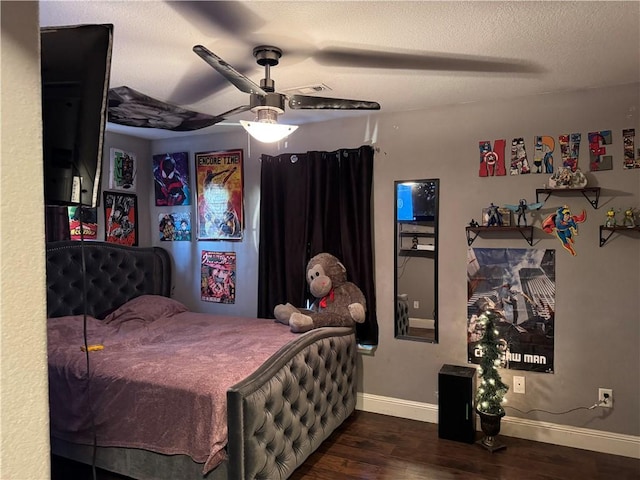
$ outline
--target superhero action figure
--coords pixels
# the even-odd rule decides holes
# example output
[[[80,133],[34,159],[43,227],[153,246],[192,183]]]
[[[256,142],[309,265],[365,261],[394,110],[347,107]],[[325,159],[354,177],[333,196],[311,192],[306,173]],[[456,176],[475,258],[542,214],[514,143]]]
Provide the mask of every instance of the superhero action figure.
[[[527,227],[527,222],[526,213],[530,210],[534,210],[538,209],[543,206],[543,202],[540,202],[528,204],[526,199],[520,199],[518,205],[505,205],[505,209],[506,208],[512,211],[517,214],[517,226],[520,227],[522,219],[524,222],[524,226]]]
[[[566,205],[557,209],[556,213],[551,214],[542,222],[542,230],[549,234],[555,234],[557,238],[561,241],[563,247],[575,257],[576,253],[573,247],[574,239],[573,237],[578,234],[578,223],[583,223],[586,219],[586,213],[584,209],[581,215],[572,215],[569,207]]]
[[[623,226],[628,228],[632,228],[636,227],[636,222],[634,218],[636,210],[634,208],[630,207],[630,208],[626,209],[624,213]]]
[[[615,217],[616,213],[616,211],[612,208],[611,208],[607,211],[606,215],[606,219],[604,225],[605,227],[609,228],[614,227],[617,225],[617,221]]]
[[[501,212],[499,211],[499,207],[492,203],[487,209],[487,226],[503,226],[503,221]]]

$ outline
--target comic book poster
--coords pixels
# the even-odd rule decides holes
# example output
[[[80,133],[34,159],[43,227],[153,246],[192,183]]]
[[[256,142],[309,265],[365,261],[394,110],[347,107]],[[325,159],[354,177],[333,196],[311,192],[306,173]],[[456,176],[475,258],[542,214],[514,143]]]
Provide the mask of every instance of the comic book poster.
[[[168,206],[191,205],[191,195],[189,185],[188,152],[158,154],[153,156],[153,173],[155,192],[155,206]]]
[[[240,148],[239,150],[195,153],[197,201],[197,235],[199,240],[237,240],[242,239],[243,231],[243,152]]]
[[[74,206],[67,206],[70,231],[70,240],[96,240],[98,227],[97,222],[97,208]]]
[[[501,316],[496,325],[502,343],[506,350],[505,368],[530,371],[552,373],[554,369],[555,274],[555,250],[547,249],[513,249],[469,248],[467,264],[468,291],[467,316],[468,363],[480,364],[481,353],[477,346],[482,334],[478,319],[482,312],[479,306],[490,300]]]
[[[158,217],[160,241],[191,241],[191,212],[172,212],[170,213],[160,213]]]
[[[117,148],[110,148],[110,167],[109,188],[112,190],[122,190],[132,192],[136,191],[136,180],[137,166],[136,155],[130,152],[126,152]]]
[[[236,261],[236,254],[233,252],[216,252],[203,250],[201,253],[201,297],[202,301],[227,304],[235,304]]]
[[[105,191],[103,194],[104,198],[105,240],[108,242],[132,246],[138,246],[137,221],[137,197],[134,195],[116,192],[109,192]]]

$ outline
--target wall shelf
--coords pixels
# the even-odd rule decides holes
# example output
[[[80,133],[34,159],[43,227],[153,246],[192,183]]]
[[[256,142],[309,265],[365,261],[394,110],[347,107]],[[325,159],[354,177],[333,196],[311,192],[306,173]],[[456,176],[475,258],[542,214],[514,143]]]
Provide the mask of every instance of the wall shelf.
[[[599,246],[601,247],[607,242],[614,232],[640,232],[640,226],[630,227],[621,226],[611,227],[607,227],[602,225],[598,228],[600,228],[600,235]],[[605,237],[605,232],[608,232]]]
[[[425,223],[419,224],[411,224],[399,223],[398,237],[399,241],[398,245],[399,249],[398,256],[410,256],[434,258],[436,246],[434,245],[436,236],[434,226]],[[432,239],[430,244],[421,244],[418,239]],[[413,239],[410,246],[402,239]]]
[[[515,226],[481,226],[475,227],[467,226],[466,229],[467,240],[468,246],[471,246],[479,234],[486,233],[496,233],[519,232],[531,247],[533,243],[533,226],[527,226],[523,227]]]
[[[417,249],[400,249],[397,254],[402,257],[408,256],[411,257],[416,257],[435,258],[435,250]]]
[[[536,189],[536,202],[540,202],[539,196],[542,194],[547,194],[543,201],[544,203],[553,194],[557,194],[579,192],[585,197],[593,208],[597,210],[600,195],[601,187],[586,187],[584,188],[560,188],[552,189],[548,188]]]
[[[435,237],[435,233],[431,232],[432,233],[426,232],[410,232],[402,231],[398,234],[402,237]]]

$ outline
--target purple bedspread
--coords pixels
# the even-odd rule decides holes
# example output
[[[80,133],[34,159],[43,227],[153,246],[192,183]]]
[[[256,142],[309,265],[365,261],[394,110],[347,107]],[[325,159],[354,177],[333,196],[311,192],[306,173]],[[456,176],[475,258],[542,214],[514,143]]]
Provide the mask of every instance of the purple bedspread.
[[[165,454],[186,454],[197,462],[204,462],[204,473],[208,472],[224,460],[227,440],[226,407],[226,391],[251,373],[282,346],[300,336],[290,332],[288,327],[270,320],[215,316],[184,311],[152,319],[130,314],[102,321],[87,317],[88,344],[104,344],[104,350],[90,352],[91,382],[86,381],[86,359],[83,350],[83,316],[48,319],[51,428],[53,436],[77,443],[92,444],[91,415],[93,411],[98,446],[111,446],[139,448]]]

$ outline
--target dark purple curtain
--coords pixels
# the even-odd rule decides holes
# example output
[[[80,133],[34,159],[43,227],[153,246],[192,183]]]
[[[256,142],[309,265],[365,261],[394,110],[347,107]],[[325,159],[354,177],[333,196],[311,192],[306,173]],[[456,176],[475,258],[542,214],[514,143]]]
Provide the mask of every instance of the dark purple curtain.
[[[358,343],[376,345],[378,341],[373,261],[372,212],[373,149],[369,145],[354,149],[343,149],[333,152],[309,152],[302,154],[285,154],[274,157],[262,155],[261,182],[258,305],[258,317],[273,318],[273,309],[277,304],[289,302],[296,306],[305,306],[309,297],[305,277],[306,264],[311,257],[320,252],[328,252],[341,259],[347,270],[349,280],[359,286],[367,299],[367,318],[364,324],[357,324]]]

